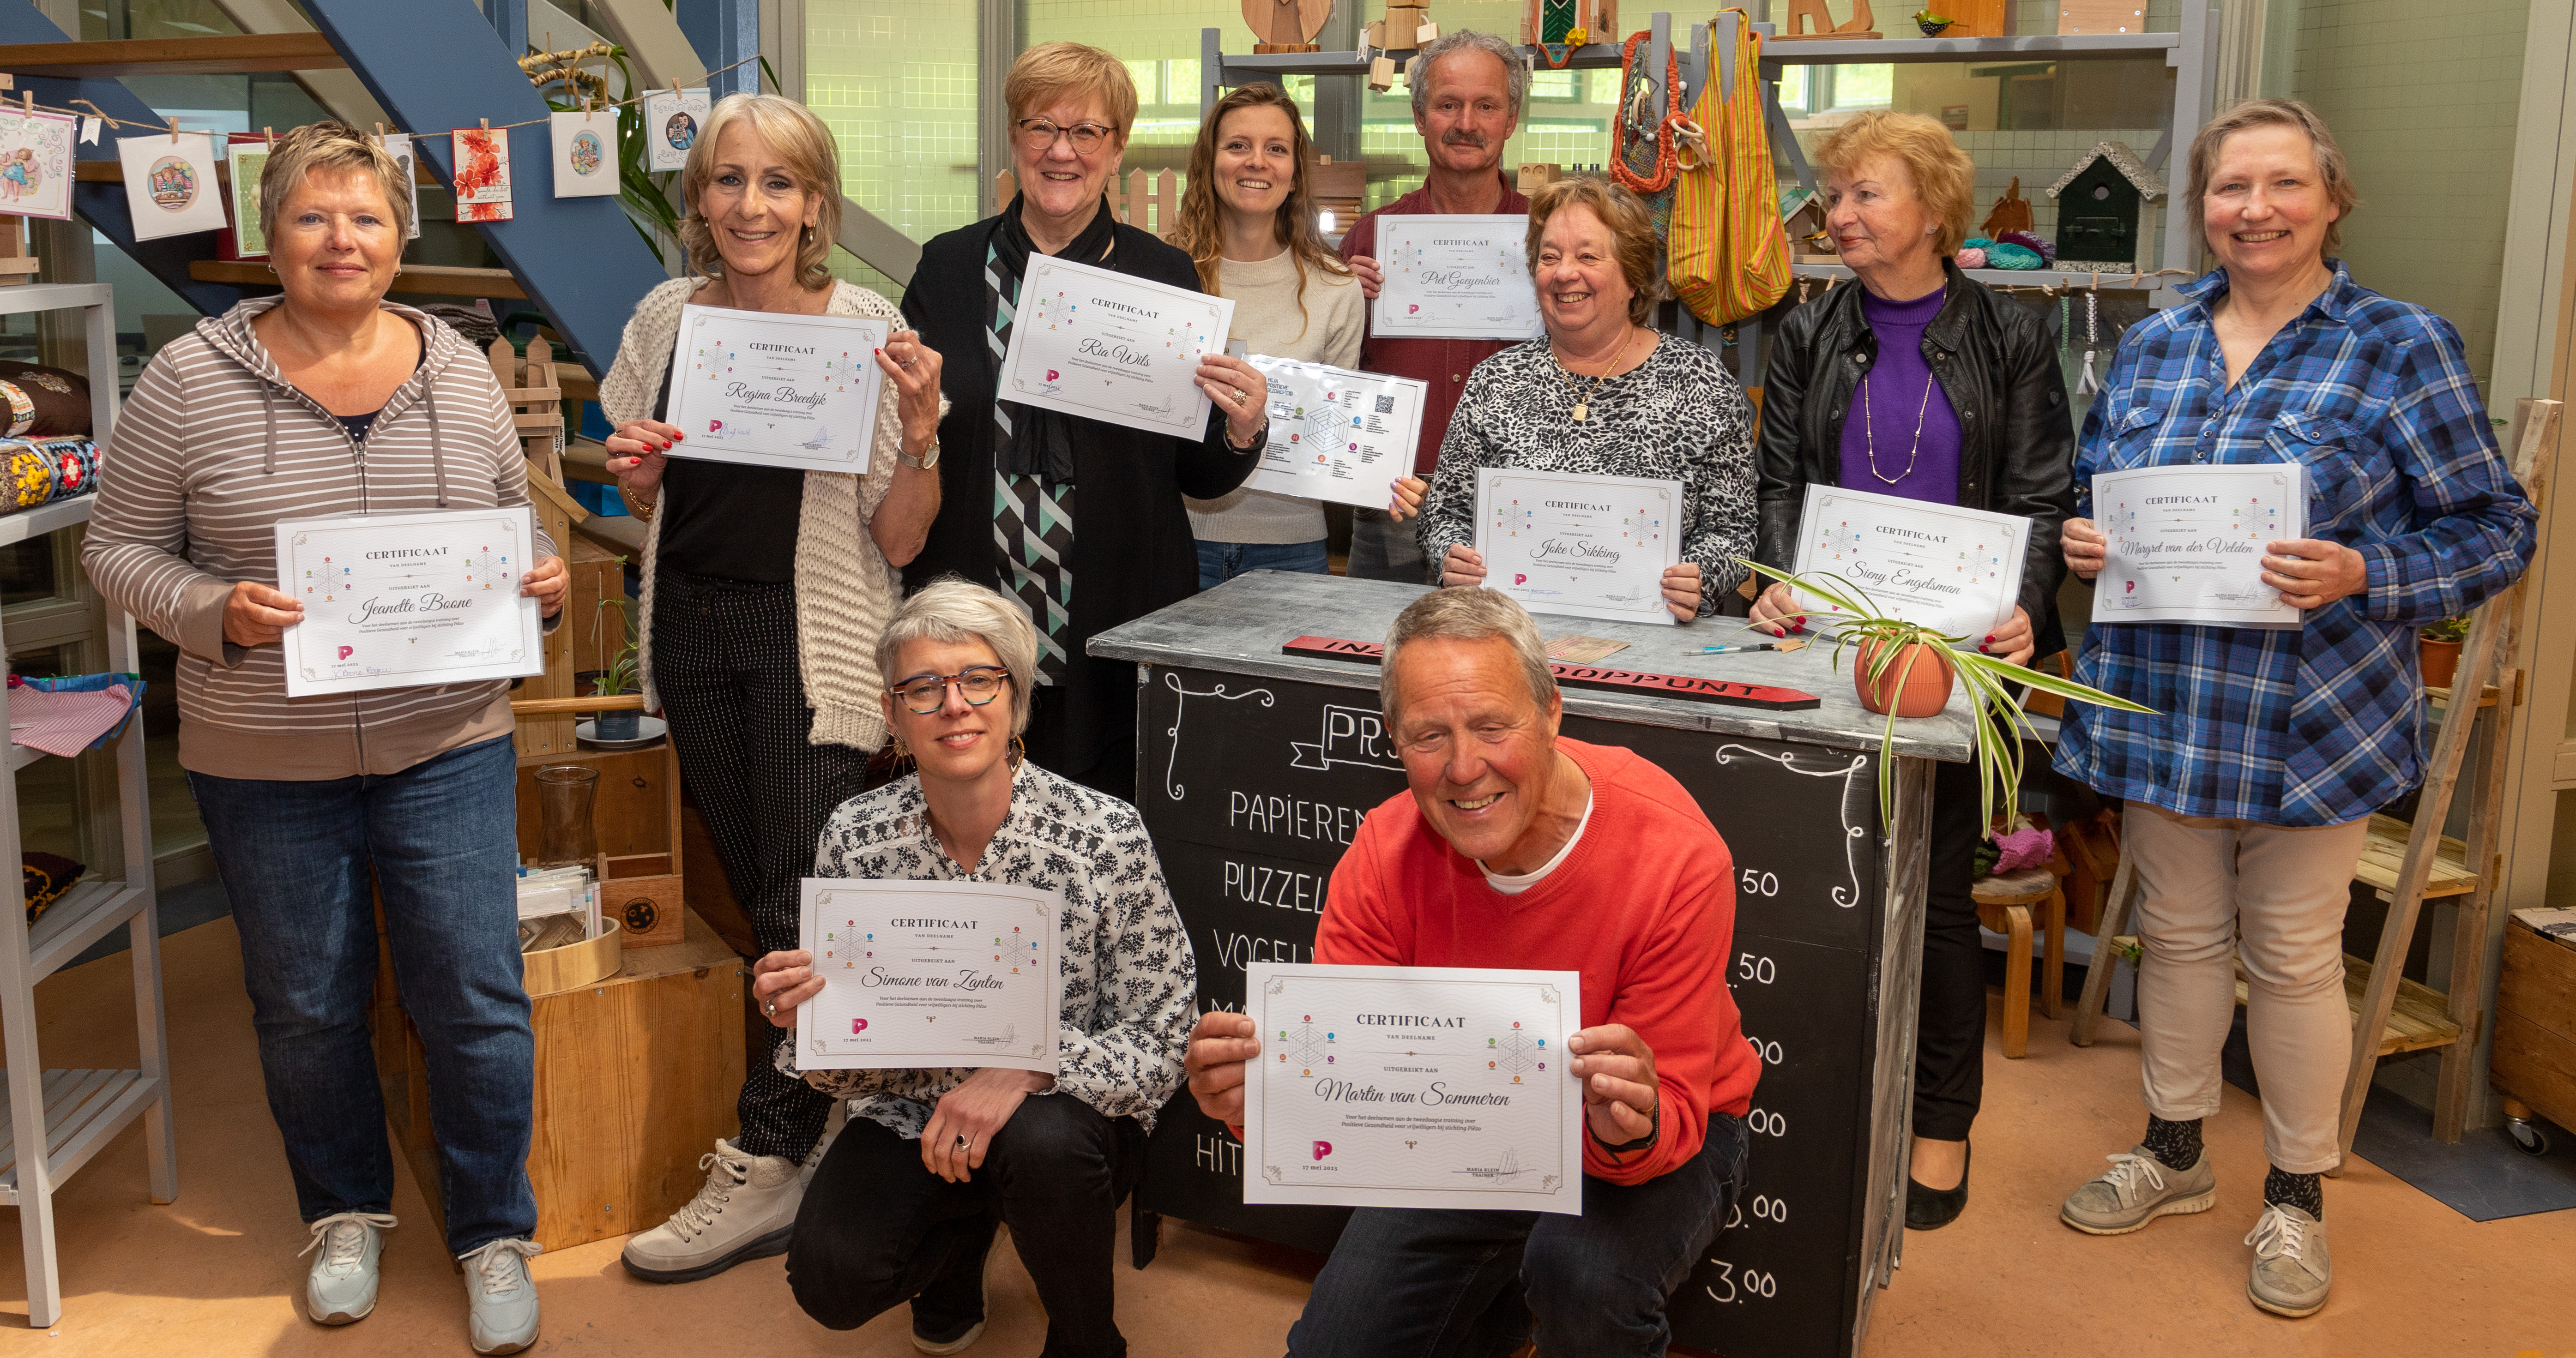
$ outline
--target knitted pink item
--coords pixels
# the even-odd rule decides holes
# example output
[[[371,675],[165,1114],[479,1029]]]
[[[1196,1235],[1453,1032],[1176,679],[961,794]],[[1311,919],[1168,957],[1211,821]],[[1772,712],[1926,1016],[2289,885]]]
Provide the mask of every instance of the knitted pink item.
[[[2053,856],[2054,842],[2052,833],[2045,829],[2028,827],[1992,837],[2000,856],[1991,871],[1998,874],[2045,866]]]
[[[1982,248],[1971,247],[1962,249],[1954,256],[1957,266],[1963,269],[1980,269],[1987,266],[1987,254]]]

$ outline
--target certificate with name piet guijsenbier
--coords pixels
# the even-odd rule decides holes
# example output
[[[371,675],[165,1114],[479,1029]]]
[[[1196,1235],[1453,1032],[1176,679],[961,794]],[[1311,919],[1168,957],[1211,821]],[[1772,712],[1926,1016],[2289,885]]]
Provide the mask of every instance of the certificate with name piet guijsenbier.
[[[281,639],[289,698],[524,676],[543,673],[542,618],[538,602],[519,593],[533,560],[533,523],[527,506],[286,519],[274,524],[278,588],[301,604],[304,616]]]
[[[1004,1067],[1054,1073],[1062,984],[1057,968],[1060,895],[994,883],[806,878],[802,881],[802,943],[825,987],[797,1009],[796,1061],[801,1069]]]
[[[1582,1089],[1568,1067],[1564,1041],[1581,1027],[1580,974],[1565,971],[1253,963],[1248,967],[1246,1008],[1262,1045],[1245,1083],[1246,1203],[1507,1210],[1582,1213]]]
[[[1383,282],[1371,316],[1372,332],[1380,337],[1524,340],[1542,335],[1543,327],[1534,284],[1527,266],[1528,219],[1525,214],[1438,214],[1377,217],[1377,247]]]

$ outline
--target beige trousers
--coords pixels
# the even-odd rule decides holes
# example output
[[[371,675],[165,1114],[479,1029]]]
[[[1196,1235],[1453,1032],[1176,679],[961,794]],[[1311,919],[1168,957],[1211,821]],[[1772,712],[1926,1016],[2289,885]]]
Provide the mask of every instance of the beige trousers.
[[[2155,1116],[2174,1121],[2208,1117],[2220,1107],[2220,1055],[2233,1022],[2235,959],[2240,950],[2249,986],[2249,1038],[2264,1112],[2266,1153],[2273,1166],[2293,1173],[2322,1173],[2338,1164],[2340,1102],[2351,1042],[2341,936],[2353,871],[2365,842],[2367,818],[2327,827],[2282,827],[2244,820],[2184,817],[2131,801],[2123,825],[2123,850],[2134,857],[2140,893],[2137,924],[2145,956],[2138,985],[2145,1103]]]

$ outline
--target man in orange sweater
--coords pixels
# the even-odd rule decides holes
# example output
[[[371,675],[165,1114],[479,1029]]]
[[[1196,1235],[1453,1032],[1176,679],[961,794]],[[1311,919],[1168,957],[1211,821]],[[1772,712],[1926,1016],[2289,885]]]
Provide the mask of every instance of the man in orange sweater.
[[[1558,739],[1562,705],[1535,623],[1515,601],[1483,589],[1428,592],[1400,615],[1387,638],[1380,702],[1406,768],[1410,791],[1371,812],[1335,871],[1313,954],[1319,963],[1579,970],[1584,1026],[1567,1042],[1586,1105],[1584,1213],[1579,1217],[1508,1211],[1362,1209],[1354,1213],[1288,1339],[1293,1358],[1509,1355],[1532,1336],[1546,1358],[1664,1354],[1670,1338],[1664,1303],[1716,1235],[1745,1179],[1747,1110],[1758,1070],[1722,972],[1734,925],[1731,854],[1689,794],[1669,775],[1628,751]],[[1201,1017],[1187,1055],[1188,1083],[1204,1112],[1240,1129],[1245,1063],[1261,1051],[1248,1016],[1214,1011]]]

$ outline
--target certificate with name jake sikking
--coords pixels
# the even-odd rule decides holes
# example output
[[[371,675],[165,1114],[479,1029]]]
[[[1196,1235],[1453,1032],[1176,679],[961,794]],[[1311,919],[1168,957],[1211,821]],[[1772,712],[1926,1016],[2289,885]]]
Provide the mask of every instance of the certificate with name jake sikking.
[[[801,1069],[1000,1067],[1055,1073],[1061,995],[1057,933],[1063,902],[1057,893],[990,883],[806,878],[802,883],[802,943],[825,987],[797,1008],[796,1059]]]
[[[1230,300],[1048,256],[1032,255],[1022,284],[1000,375],[1000,399],[1195,441],[1205,437],[1210,402],[1194,376],[1202,356],[1223,352],[1235,303]]]
[[[533,558],[533,521],[528,507],[286,518],[274,524],[278,588],[303,606],[303,620],[287,628],[281,640],[289,698],[526,676],[543,673],[543,627],[539,603],[519,593]]]
[[[875,318],[772,313],[684,305],[671,364],[667,420],[687,435],[671,447],[669,455],[732,463],[864,475],[869,469],[882,374],[873,357],[890,336],[889,322]]]
[[[2093,485],[2095,514],[2107,541],[2105,567],[2097,582],[2093,618],[2096,623],[2164,622],[2281,630],[2303,627],[2304,612],[2284,602],[2278,589],[2263,582],[2261,560],[2272,542],[2305,537],[2306,470],[2296,462],[2243,465],[2157,467],[2096,474]]]
[[[1537,1211],[1579,1215],[1582,1210],[1582,1089],[1567,1066],[1564,1041],[1581,1027],[1580,974],[1567,971],[1255,963],[1247,967],[1247,1010],[1262,1046],[1245,1081],[1246,1203]]]
[[[1511,596],[1533,612],[1674,626],[1675,621],[1660,592],[1663,569],[1678,563],[1683,488],[1678,480],[1575,474],[1487,467],[1478,469],[1474,548],[1485,559],[1485,587]]]
[[[1373,334],[1382,337],[1526,340],[1544,333],[1535,288],[1527,264],[1528,219],[1524,214],[1382,215],[1377,220],[1377,247],[1383,281],[1371,318]]]
[[[1973,641],[2009,619],[2017,605],[2030,524],[2027,518],[1883,494],[1810,483],[1806,491],[1794,571],[1837,575],[1859,587],[1887,614]],[[1828,601],[1799,594],[1799,604],[1830,627],[1838,609]]]

